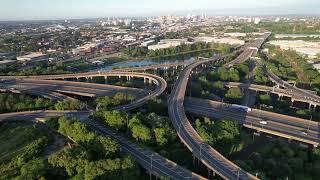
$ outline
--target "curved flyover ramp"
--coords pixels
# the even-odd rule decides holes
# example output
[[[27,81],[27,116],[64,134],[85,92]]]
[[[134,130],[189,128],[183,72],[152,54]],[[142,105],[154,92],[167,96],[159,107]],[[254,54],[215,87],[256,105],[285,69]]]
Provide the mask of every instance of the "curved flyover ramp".
[[[126,111],[134,109],[139,107],[146,103],[149,100],[159,96],[164,92],[167,86],[167,82],[162,78],[158,76],[150,74],[145,73],[129,72],[120,72],[113,71],[111,72],[92,72],[86,73],[70,74],[54,75],[32,76],[0,76],[0,78],[4,79],[13,80],[11,79],[22,80],[30,80],[28,81],[35,80],[57,80],[61,79],[82,78],[105,77],[105,78],[110,77],[116,77],[139,78],[143,78],[145,82],[146,81],[147,81],[156,85],[156,86],[155,90],[140,98],[139,98],[127,105],[121,106],[114,108],[117,110],[126,110]],[[101,85],[94,85],[92,82],[92,86],[103,86]],[[84,83],[81,85],[84,86],[86,84]],[[118,87],[116,86],[112,86],[113,88]]]
[[[168,109],[170,118],[179,136],[182,141],[198,159],[202,162],[209,168],[225,179],[259,179],[254,176],[246,172],[223,156],[209,145],[204,142],[204,141],[192,126],[186,116],[184,108],[184,103],[185,93],[187,86],[189,77],[193,69],[203,64],[220,59],[218,58],[208,60],[194,63],[185,68],[178,78],[170,96],[168,103],[169,104]]]

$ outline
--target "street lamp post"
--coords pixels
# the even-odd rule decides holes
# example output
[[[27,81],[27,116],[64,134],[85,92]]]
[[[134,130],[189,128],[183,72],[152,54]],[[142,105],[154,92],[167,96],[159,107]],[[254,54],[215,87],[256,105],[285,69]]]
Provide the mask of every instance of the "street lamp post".
[[[201,143],[200,146],[200,159],[202,156],[202,147],[203,143]]]
[[[153,167],[152,161],[153,163],[153,158],[154,154],[151,154],[151,172]]]
[[[310,120],[308,124],[308,127],[307,131],[309,132],[311,124],[311,120],[312,122],[313,115],[311,114]]]

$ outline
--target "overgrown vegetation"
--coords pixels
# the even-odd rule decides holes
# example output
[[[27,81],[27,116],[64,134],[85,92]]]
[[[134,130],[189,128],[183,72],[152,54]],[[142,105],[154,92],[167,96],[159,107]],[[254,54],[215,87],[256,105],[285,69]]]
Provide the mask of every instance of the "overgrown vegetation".
[[[116,111],[99,111],[101,112],[96,112],[94,116],[96,120],[102,121],[108,126],[123,133],[123,134],[137,142],[142,145],[151,148],[162,155],[174,161],[179,164],[183,164],[191,169],[193,168],[192,162],[192,158],[187,150],[181,143],[177,143],[177,136],[175,131],[170,124],[169,119],[166,117],[155,114],[156,113],[144,114],[139,113],[133,114],[128,114],[124,112]]]
[[[273,72],[277,75],[285,80],[293,80],[303,84],[311,84],[311,89],[320,92],[320,73],[315,69],[314,69],[312,65],[307,62],[307,59],[300,55],[295,51],[291,50],[281,50],[280,48],[273,46],[268,46],[269,50],[269,59],[265,61],[264,61],[271,70]]]
[[[111,97],[107,96],[103,97],[98,97],[95,101],[95,102],[97,109],[107,110],[113,107],[130,103],[131,102],[136,98],[132,95],[130,94],[118,93]]]
[[[1,145],[0,150],[0,167],[1,179],[49,179],[53,178],[62,179],[146,179],[140,171],[136,163],[131,157],[120,154],[119,145],[113,140],[107,137],[101,136],[92,132],[83,124],[78,121],[63,117],[58,119],[49,119],[47,122],[51,128],[56,128],[56,131],[68,138],[71,145],[62,151],[52,155],[46,160],[42,155],[44,151],[48,146],[52,139],[48,132],[43,126],[29,125],[19,125],[12,123],[4,123],[0,124],[1,133],[0,138]]]
[[[221,120],[213,121],[207,118],[203,118],[205,119],[197,119],[195,122],[195,128],[201,137],[209,144],[213,147],[217,148],[222,153],[228,155],[241,151],[245,145],[250,143],[250,139],[251,139],[248,135],[241,131],[240,132],[240,127],[237,123],[237,122],[230,120]]]
[[[60,173],[69,178],[84,179],[139,179],[140,175],[140,172],[135,162],[131,157],[120,155],[119,150],[119,146],[115,141],[110,138],[98,135],[89,131],[85,125],[75,120],[71,120],[63,117],[58,120],[59,125],[57,131],[72,140],[76,144],[71,148],[67,148],[62,152],[49,157],[48,163],[59,170]]]
[[[219,120],[213,121],[207,118],[202,119],[197,119],[195,123],[196,130],[204,140],[228,158],[237,163],[240,167],[253,174],[257,174],[260,179],[316,179],[319,177],[320,163],[320,150],[315,148],[315,149],[301,147],[294,143],[289,143],[282,139],[274,139],[268,138],[263,135],[254,137],[243,129],[241,131],[239,126],[236,122],[229,120]]]
[[[11,123],[0,123],[0,132],[1,130],[0,139],[0,169],[1,179],[41,179],[45,177],[46,166],[45,162],[42,158],[42,154],[48,145],[50,141],[50,137],[47,131],[42,128],[38,126],[28,125],[18,125]]]
[[[195,43],[190,45],[188,44],[183,44],[179,46],[175,47],[162,49],[154,50],[149,50],[146,48],[139,47],[135,48],[129,48],[124,50],[124,53],[132,57],[140,57],[153,58],[158,57],[175,56],[193,53],[200,52],[207,52],[209,57],[212,56],[212,52],[224,54],[230,52],[231,46],[225,44],[209,43]]]
[[[37,110],[46,109],[52,109],[54,106],[54,102],[43,98],[37,98],[35,99],[29,96],[28,96],[21,94],[20,95],[16,94],[4,93],[0,93],[0,113],[16,112],[21,111]]]
[[[30,96],[22,94],[0,93],[0,113],[19,112],[23,111],[40,110],[46,109],[47,110],[83,110],[86,106],[84,103],[78,100],[68,100],[56,102],[54,101],[42,98],[34,98]]]

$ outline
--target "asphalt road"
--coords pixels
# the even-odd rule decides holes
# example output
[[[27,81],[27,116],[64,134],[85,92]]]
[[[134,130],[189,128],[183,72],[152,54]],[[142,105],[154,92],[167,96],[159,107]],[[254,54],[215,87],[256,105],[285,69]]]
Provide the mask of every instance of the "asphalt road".
[[[246,112],[232,108],[230,104],[223,103],[215,101],[206,100],[193,98],[188,98],[185,102],[185,107],[187,112],[198,115],[218,119],[231,119],[236,121],[240,124],[248,128],[256,130],[277,136],[283,137],[289,139],[291,139],[316,146],[318,146],[320,142],[320,124],[316,122],[294,117],[254,109],[250,112]],[[266,124],[261,124],[262,120],[268,123]]]

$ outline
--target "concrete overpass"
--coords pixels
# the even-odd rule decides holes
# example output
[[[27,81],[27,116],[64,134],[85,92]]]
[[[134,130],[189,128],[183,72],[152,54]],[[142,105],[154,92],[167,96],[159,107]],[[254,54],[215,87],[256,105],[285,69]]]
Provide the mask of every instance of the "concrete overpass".
[[[250,89],[250,90],[264,92],[269,93],[276,94],[281,97],[283,97],[283,96],[291,98],[292,103],[293,102],[297,101],[307,103],[311,105],[318,106],[320,106],[320,102],[313,100],[315,99],[310,98],[310,96],[295,90],[295,89],[292,88],[288,89],[282,89],[278,86],[271,87],[260,85],[253,84],[249,84],[233,82],[227,82],[223,84],[225,85],[224,86],[229,88],[233,88]]]
[[[54,75],[32,76],[0,76],[1,79],[7,80],[28,81],[33,82],[31,81],[48,80],[47,84],[54,80],[75,79],[84,78],[91,79],[94,77],[103,77],[106,79],[109,77],[126,77],[128,81],[134,78],[143,78],[145,83],[153,84],[156,85],[155,90],[151,91],[147,95],[137,99],[129,104],[122,106],[114,108],[117,110],[126,110],[126,111],[134,109],[141,106],[151,99],[160,96],[165,90],[167,86],[167,82],[162,78],[158,76],[150,74],[145,73],[129,72],[119,72],[114,71],[110,72],[92,72],[86,73],[70,74]],[[82,92],[83,95],[89,95],[88,90],[88,86],[91,86],[92,91],[89,93],[95,92],[94,88],[100,89],[105,87],[112,88],[116,91],[123,89],[129,89],[127,88],[123,88],[115,86],[106,85],[102,85],[81,83],[61,81],[60,83],[63,83],[81,86],[77,89],[81,88],[82,90],[86,88],[85,92]],[[68,90],[67,93],[76,93],[76,91]],[[61,90],[59,92],[67,92]],[[55,83],[59,83],[56,80]],[[42,81],[42,83],[44,82],[46,81]]]
[[[175,84],[169,99],[168,102],[168,106],[169,116],[179,136],[182,141],[197,158],[209,168],[218,174],[225,179],[259,179],[254,176],[248,173],[243,170],[238,166],[227,159],[205,142],[196,131],[192,126],[186,116],[184,108],[184,103],[185,93],[190,75],[195,68],[209,62],[214,61],[221,59],[220,57],[216,57],[205,61],[200,61],[193,63],[186,67],[180,75]]]
[[[319,96],[316,94],[306,90],[301,89],[295,86],[290,84],[287,82],[283,80],[272,72],[270,68],[269,70],[268,67],[259,61],[257,59],[257,63],[261,66],[262,66],[262,69],[265,75],[267,75],[269,79],[280,87],[282,87],[294,93],[296,95],[294,96],[302,97],[304,98],[301,98],[306,100],[301,102],[306,102],[310,104],[310,106],[314,106],[315,107],[319,105],[320,101],[320,96]],[[300,100],[299,98],[298,102]],[[295,100],[297,99],[292,99]]]
[[[258,38],[251,42],[246,44],[242,49],[243,49],[243,51],[237,58],[230,62],[226,64],[224,66],[229,68],[235,65],[236,64],[240,64],[246,61],[252,57],[255,57],[257,54],[259,50],[262,46],[268,39],[271,35],[271,33],[270,32],[266,32],[268,33],[264,33],[260,38]]]
[[[320,140],[320,123],[303,119],[280,114],[254,109],[250,112],[246,112],[240,111],[231,107],[231,104],[222,103],[220,102],[200,99],[194,98],[188,98],[185,102],[185,108],[187,112],[198,115],[216,119],[231,119],[236,121],[240,124],[247,128],[277,136],[298,141],[312,145],[316,147],[319,146]],[[267,124],[260,124],[261,120],[267,122]]]
[[[192,62],[177,62],[179,63],[162,64],[153,65],[147,66],[136,67],[122,68],[114,70],[115,71],[120,71],[131,72],[151,70],[164,69],[172,68],[173,67],[177,68],[177,67],[181,66],[185,67],[191,63]]]
[[[33,95],[40,95],[32,92],[36,91],[43,92],[43,93],[48,92],[64,93],[69,94],[88,97],[112,96],[119,92],[123,93],[130,94],[138,98],[141,98],[149,94],[149,92],[141,89],[116,86],[100,84],[91,83],[77,82],[68,81],[48,80],[23,79],[22,79],[22,80],[18,79],[16,80],[12,80],[0,85],[0,89],[14,90],[22,92]],[[61,100],[59,97],[57,100]]]

